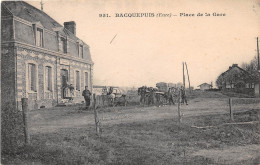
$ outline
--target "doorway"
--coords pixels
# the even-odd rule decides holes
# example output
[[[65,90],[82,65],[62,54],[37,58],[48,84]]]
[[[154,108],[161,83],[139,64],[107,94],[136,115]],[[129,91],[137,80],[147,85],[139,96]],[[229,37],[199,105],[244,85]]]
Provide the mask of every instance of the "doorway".
[[[61,97],[64,99],[66,97],[65,88],[67,87],[68,83],[68,70],[64,69],[61,69]]]

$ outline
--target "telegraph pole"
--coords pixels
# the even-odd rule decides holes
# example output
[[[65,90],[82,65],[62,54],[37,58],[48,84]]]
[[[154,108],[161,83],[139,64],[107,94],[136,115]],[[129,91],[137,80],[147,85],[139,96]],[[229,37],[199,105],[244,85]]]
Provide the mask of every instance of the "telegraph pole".
[[[258,36],[257,38],[257,61],[258,59],[257,64],[257,68],[258,72],[259,76],[258,74],[259,78],[258,80],[260,80],[260,72],[259,59],[259,49]],[[259,95],[260,93],[260,87],[259,89]],[[259,81],[258,82],[259,84]]]
[[[189,73],[188,70],[187,63],[185,62],[186,69],[188,78],[189,88],[190,93],[191,92],[190,85]]]
[[[258,36],[257,38],[257,61],[258,59],[257,63],[258,65],[257,66],[258,72],[260,70],[259,61],[259,47],[258,43],[259,45],[258,40]]]
[[[183,64],[183,82],[184,92],[185,90],[185,79],[184,66],[184,61]]]

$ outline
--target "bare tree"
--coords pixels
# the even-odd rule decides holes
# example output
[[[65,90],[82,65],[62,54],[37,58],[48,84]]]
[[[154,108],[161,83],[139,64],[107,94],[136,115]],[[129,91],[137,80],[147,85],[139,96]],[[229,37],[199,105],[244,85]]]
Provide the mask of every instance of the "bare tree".
[[[244,63],[242,64],[242,68],[247,71],[251,75],[253,79],[258,79],[259,77],[259,75],[257,69],[257,64],[258,66],[257,59],[258,61],[257,56],[253,56],[255,57],[248,63]]]

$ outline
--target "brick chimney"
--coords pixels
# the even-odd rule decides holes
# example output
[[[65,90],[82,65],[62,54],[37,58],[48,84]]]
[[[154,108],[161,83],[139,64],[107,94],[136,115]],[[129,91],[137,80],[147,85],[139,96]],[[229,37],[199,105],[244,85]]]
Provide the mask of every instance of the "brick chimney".
[[[232,67],[237,67],[239,65],[237,64],[233,64]]]
[[[73,21],[69,21],[71,22],[64,22],[64,27],[75,35],[76,35],[76,23]]]

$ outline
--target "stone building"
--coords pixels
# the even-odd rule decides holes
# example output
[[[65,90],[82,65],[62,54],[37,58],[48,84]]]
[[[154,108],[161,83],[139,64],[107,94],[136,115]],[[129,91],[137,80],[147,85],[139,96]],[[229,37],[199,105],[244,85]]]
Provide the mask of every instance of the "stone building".
[[[93,62],[90,53],[89,46],[76,36],[76,23],[73,21],[64,23],[64,27],[44,12],[23,1],[3,1],[1,4],[1,53],[2,57],[1,62],[1,85],[2,89],[1,94],[2,109],[9,105],[14,105],[21,110],[21,98],[28,98],[29,109],[38,109],[41,107],[51,107],[69,99],[72,102],[79,102],[83,101],[82,92],[86,85],[92,91],[93,67]]]

